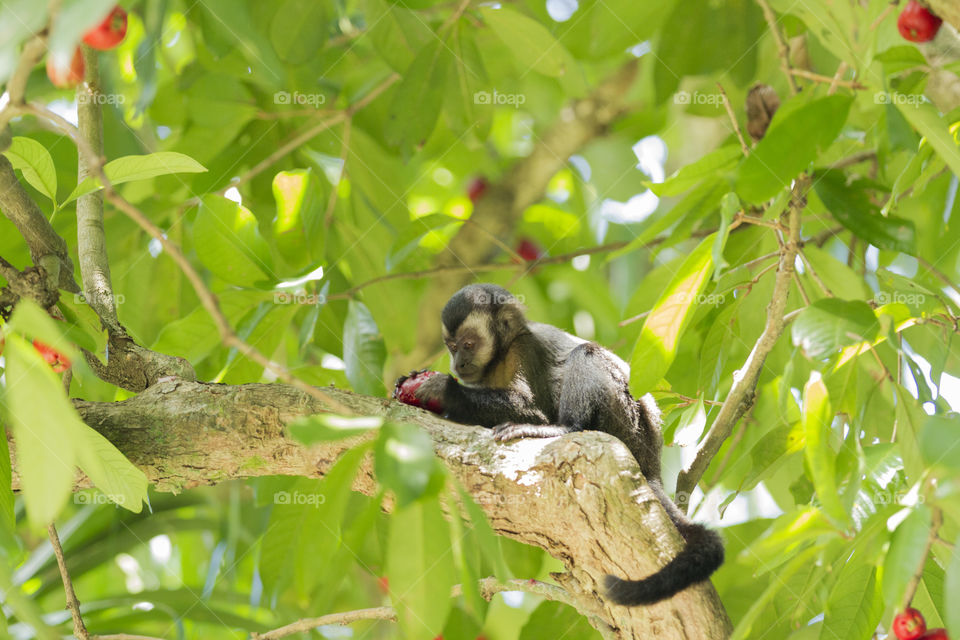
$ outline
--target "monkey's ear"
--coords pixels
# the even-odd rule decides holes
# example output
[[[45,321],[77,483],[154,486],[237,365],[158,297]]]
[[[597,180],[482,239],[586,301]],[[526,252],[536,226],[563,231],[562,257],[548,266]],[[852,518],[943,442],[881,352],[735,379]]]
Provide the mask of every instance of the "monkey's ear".
[[[498,325],[496,328],[500,336],[508,343],[514,339],[519,333],[524,323],[522,311],[518,308],[512,306],[502,309],[498,317]]]

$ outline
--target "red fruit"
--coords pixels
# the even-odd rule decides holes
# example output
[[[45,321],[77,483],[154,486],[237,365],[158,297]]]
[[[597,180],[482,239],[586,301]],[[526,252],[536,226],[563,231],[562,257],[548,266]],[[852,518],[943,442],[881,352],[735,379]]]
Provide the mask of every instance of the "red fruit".
[[[530,262],[538,260],[543,256],[543,252],[539,246],[535,242],[528,238],[522,238],[516,249],[516,253],[525,261]]]
[[[927,42],[933,39],[937,33],[942,23],[942,19],[934,15],[916,0],[910,0],[898,19],[898,29],[902,37],[913,42]]]
[[[46,69],[48,77],[54,85],[59,88],[72,88],[77,86],[83,81],[84,73],[84,64],[81,49],[77,46],[69,67],[66,69],[59,69],[54,66],[52,57],[47,56]]]
[[[930,630],[919,639],[921,640],[949,640],[946,630],[943,628],[939,628]]]
[[[489,187],[489,184],[485,178],[481,177],[477,177],[470,182],[467,188],[467,195],[474,204],[482,197]]]
[[[435,413],[443,413],[444,410],[439,400],[431,399],[422,404],[415,394],[416,390],[429,378],[439,373],[435,371],[424,370],[412,372],[410,376],[404,376],[398,379],[394,388],[393,397],[403,403],[414,406],[423,408]]]
[[[92,48],[99,50],[108,50],[117,46],[125,37],[127,30],[127,14],[125,10],[119,7],[115,7],[102,23],[88,31],[83,37],[83,41]]]
[[[901,640],[916,640],[920,638],[926,630],[926,624],[922,614],[917,610],[912,608],[908,608],[901,613],[897,615],[894,619],[892,628],[895,635]]]
[[[383,576],[378,578],[378,586],[383,594],[389,594],[389,580],[387,576]]]
[[[34,338],[33,345],[45,361],[52,366],[53,370],[58,373],[65,371],[70,368],[71,364],[70,360],[64,355],[59,352],[48,345]]]

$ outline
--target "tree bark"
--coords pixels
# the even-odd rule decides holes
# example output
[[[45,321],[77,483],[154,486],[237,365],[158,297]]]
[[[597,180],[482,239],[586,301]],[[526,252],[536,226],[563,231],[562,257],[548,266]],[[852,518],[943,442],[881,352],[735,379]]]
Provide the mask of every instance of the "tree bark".
[[[601,432],[583,432],[559,438],[523,440],[506,445],[495,443],[486,429],[452,423],[398,402],[326,387],[324,391],[360,415],[380,415],[391,421],[417,424],[433,436],[438,456],[484,509],[496,532],[544,549],[564,563],[567,571],[555,577],[580,605],[616,629],[624,639],[653,638],[717,640],[729,637],[731,624],[712,585],[705,582],[655,606],[627,608],[613,605],[603,599],[602,581],[606,573],[637,579],[655,572],[677,553],[684,544],[646,483],[631,455],[618,440]],[[132,399],[116,403],[75,401],[83,420],[110,440],[146,473],[158,490],[173,492],[232,479],[275,474],[320,477],[329,469],[341,453],[358,442],[358,438],[306,448],[285,436],[287,422],[322,410],[319,401],[292,386],[275,384],[226,385],[170,380],[155,385]],[[372,466],[368,460],[358,476],[354,488],[369,494],[376,489]],[[80,477],[76,487],[89,486],[89,481]]]

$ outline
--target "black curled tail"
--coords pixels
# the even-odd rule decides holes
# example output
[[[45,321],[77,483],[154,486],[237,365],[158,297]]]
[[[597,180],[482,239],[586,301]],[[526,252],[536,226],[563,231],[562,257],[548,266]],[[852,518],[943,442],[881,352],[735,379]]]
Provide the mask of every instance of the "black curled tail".
[[[687,520],[672,503],[664,505],[686,543],[682,551],[658,572],[642,580],[626,580],[610,575],[606,576],[605,584],[608,598],[618,604],[628,606],[652,604],[670,597],[692,585],[708,579],[713,572],[721,566],[724,560],[724,550],[722,540],[718,533],[703,526]]]

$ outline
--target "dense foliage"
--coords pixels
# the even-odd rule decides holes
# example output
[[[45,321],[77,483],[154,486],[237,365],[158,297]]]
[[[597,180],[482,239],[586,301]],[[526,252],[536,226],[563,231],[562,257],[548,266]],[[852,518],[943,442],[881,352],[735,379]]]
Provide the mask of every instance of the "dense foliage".
[[[956,210],[960,78],[949,52],[902,40],[887,0],[771,0],[774,34],[761,3],[745,0],[523,0],[511,3],[282,0],[124,1],[130,21],[122,44],[100,55],[106,176],[194,264],[240,338],[308,383],[385,396],[397,374],[414,364],[447,369],[439,350],[439,320],[418,328],[418,313],[444,249],[472,216],[478,176],[495,186],[562,121],[575,117],[569,105],[633,62],[639,66],[616,119],[550,176],[543,197],[511,222],[511,235],[492,241],[489,261],[463,276],[503,284],[523,298],[530,316],[608,346],[632,364],[634,393],[653,391],[665,413],[667,485],[701,453],[704,470],[689,500],[696,517],[722,528],[729,560],[713,579],[739,638],[883,638],[905,604],[960,638],[960,448],[960,337],[960,230]],[[233,638],[326,613],[393,603],[400,622],[357,623],[354,636],[465,639],[589,638],[597,633],[573,609],[526,594],[484,600],[472,586],[452,600],[449,587],[489,576],[547,579],[563,565],[540,550],[494,536],[481,511],[447,475],[423,432],[380,421],[304,420],[290,429],[303,443],[379,429],[374,439],[345,455],[324,479],[266,477],[170,494],[148,493],[146,476],[77,416],[56,375],[29,341],[50,344],[71,361],[70,397],[112,402],[132,394],[95,376],[78,348],[103,355],[107,336],[82,296],[62,291],[59,323],[24,298],[3,322],[1,406],[16,449],[17,498],[0,437],[0,637],[58,637],[72,629],[45,524],[55,519],[90,631],[176,638]],[[233,384],[277,379],[221,334],[188,278],[156,239],[108,200],[104,222],[118,317],[138,345],[189,360],[201,380]],[[78,147],[56,123],[20,113],[5,157],[77,262],[77,199],[102,187],[95,175],[78,182]],[[0,84],[10,81],[26,42],[49,21],[43,2],[8,0],[0,4]],[[83,34],[111,12],[113,0],[65,0],[48,31],[49,56],[68,62]],[[28,75],[26,98],[76,122],[76,93],[53,87],[41,62]],[[747,93],[756,82],[772,86],[781,104],[758,141],[737,137],[748,130]],[[8,217],[0,216],[0,257],[21,271],[33,263],[29,246]],[[371,497],[349,491],[358,466],[372,450],[382,491]],[[770,349],[743,401],[723,406],[756,349]],[[710,430],[720,422],[732,430],[705,459]],[[71,484],[78,465],[99,489],[73,493]],[[436,355],[427,363],[405,360],[419,343]],[[345,630],[325,627],[302,637],[350,637]]]

